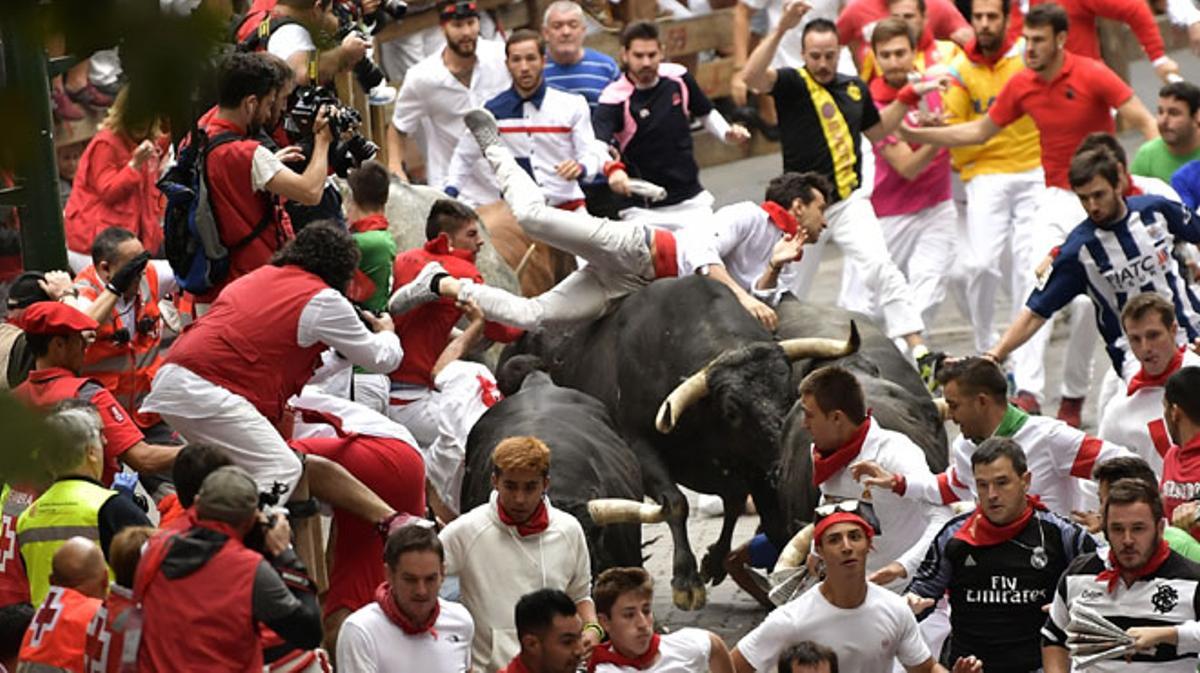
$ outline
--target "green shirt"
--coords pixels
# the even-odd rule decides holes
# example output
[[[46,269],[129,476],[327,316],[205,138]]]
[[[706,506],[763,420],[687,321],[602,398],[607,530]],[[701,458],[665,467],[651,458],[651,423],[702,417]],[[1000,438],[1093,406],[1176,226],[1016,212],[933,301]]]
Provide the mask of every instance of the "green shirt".
[[[1200,543],[1187,532],[1181,529],[1169,525],[1165,527],[1164,538],[1171,549],[1188,559],[1195,562],[1200,562]]]
[[[359,268],[375,284],[376,290],[365,303],[366,307],[374,311],[381,312],[386,310],[389,296],[389,287],[393,264],[398,249],[393,236],[387,231],[367,231],[353,234],[356,243],[361,253]]]
[[[1156,138],[1143,144],[1138,150],[1130,166],[1130,172],[1135,175],[1158,178],[1169,184],[1174,173],[1185,164],[1193,160],[1200,159],[1200,149],[1184,156],[1177,156],[1171,153],[1161,138]]]

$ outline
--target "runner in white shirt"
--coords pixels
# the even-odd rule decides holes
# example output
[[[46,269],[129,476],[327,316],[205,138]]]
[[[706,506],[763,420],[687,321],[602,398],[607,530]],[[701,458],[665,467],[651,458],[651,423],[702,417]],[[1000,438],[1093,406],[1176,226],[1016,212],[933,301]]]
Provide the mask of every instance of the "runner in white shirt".
[[[987,359],[974,357],[947,364],[938,374],[950,415],[963,433],[953,441],[949,467],[935,478],[926,471],[914,475],[864,461],[851,468],[869,486],[888,488],[905,499],[948,504],[959,501],[973,501],[976,497],[971,458],[980,442],[991,436],[1011,437],[1025,450],[1032,479],[1028,493],[1039,497],[1046,508],[1068,519],[1074,509],[1095,507],[1090,501],[1096,492],[1090,476],[1096,464],[1110,458],[1131,454],[1127,449],[1086,434],[1060,420],[1027,414],[1007,401],[1007,381],[999,367]]]
[[[838,669],[857,673],[891,673],[896,660],[908,671],[946,671],[934,659],[922,638],[915,617],[903,598],[866,580],[868,554],[875,534],[873,526],[862,516],[868,513],[857,500],[817,508],[813,534],[815,552],[824,564],[825,580],[795,600],[778,608],[760,625],[740,640],[731,655],[736,673],[775,671],[779,657],[792,646],[805,641],[819,642],[837,653]],[[952,673],[980,673],[982,664],[970,656],[955,662]]]
[[[609,157],[606,145],[597,140],[592,127],[590,109],[585,97],[547,86],[543,73],[545,65],[545,45],[540,33],[522,28],[510,35],[505,44],[506,65],[513,81],[512,86],[487,102],[485,106],[495,117],[504,143],[541,188],[549,205],[574,211],[584,206],[584,194],[578,179],[598,175]],[[483,202],[489,203],[502,198],[500,187],[475,141],[465,135],[458,144],[447,172],[444,191],[451,196],[458,196],[460,184],[480,178],[491,188]]]
[[[387,130],[388,169],[406,181],[408,177],[404,167],[409,136],[421,131],[425,140],[426,183],[430,185],[443,186],[455,147],[466,134],[463,117],[466,112],[479,107],[509,86],[510,78],[505,63],[503,44],[479,38],[479,11],[474,0],[444,0],[438,5],[441,28],[446,37],[446,46],[408,70],[396,101],[391,125]],[[476,179],[457,186],[465,198],[483,203],[486,186]]]
[[[375,601],[353,613],[343,624],[337,642],[337,670],[349,673],[406,673],[412,671],[435,673],[465,673],[471,670],[471,644],[474,634],[474,626],[469,612],[458,603],[440,599],[438,593],[444,579],[444,551],[436,534],[431,528],[410,524],[395,531],[388,538],[384,552],[388,580],[376,590]]]
[[[654,631],[654,617],[652,611],[653,579],[642,567],[608,568],[597,578],[593,591],[599,625],[609,635],[609,641],[598,645],[592,652],[589,669],[595,673],[630,673],[637,671],[652,673],[689,673],[695,671],[710,671],[714,673],[732,673],[733,667],[725,642],[717,634],[696,628],[685,628],[661,636]]]
[[[813,481],[820,487],[823,503],[865,499],[864,508],[873,509],[882,530],[872,547],[866,570],[872,582],[900,591],[914,575],[936,533],[952,515],[951,510],[940,503],[903,498],[888,488],[867,482],[859,483],[851,468],[852,463],[866,460],[894,472],[921,475],[928,481],[935,480],[925,460],[924,451],[904,435],[881,428],[867,412],[862,389],[852,373],[837,366],[821,367],[806,377],[800,386],[800,403],[804,412],[804,427],[813,438]]]
[[[1178,329],[1173,306],[1169,300],[1155,293],[1143,293],[1128,301],[1121,315],[1121,323],[1131,350],[1141,366],[1126,387],[1122,386],[1101,412],[1098,435],[1102,438],[1127,447],[1144,459],[1161,478],[1164,457],[1172,444],[1163,416],[1163,394],[1166,380],[1182,367],[1200,365],[1200,357],[1189,348],[1177,346],[1175,336]]]

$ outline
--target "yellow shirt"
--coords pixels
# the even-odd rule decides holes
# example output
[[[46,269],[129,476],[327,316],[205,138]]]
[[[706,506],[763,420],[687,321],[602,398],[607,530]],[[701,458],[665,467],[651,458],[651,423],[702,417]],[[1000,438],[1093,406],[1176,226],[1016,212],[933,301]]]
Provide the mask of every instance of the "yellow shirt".
[[[947,117],[947,123],[965,123],[987,115],[988,110],[1001,90],[1010,78],[1025,67],[1023,60],[1024,40],[1020,38],[995,64],[972,61],[965,53],[960,53],[950,62],[951,87],[943,96],[943,104]],[[1026,115],[1004,128],[984,144],[951,148],[951,159],[963,182],[980,174],[1019,173],[1041,166],[1040,141],[1038,130],[1032,119]]]

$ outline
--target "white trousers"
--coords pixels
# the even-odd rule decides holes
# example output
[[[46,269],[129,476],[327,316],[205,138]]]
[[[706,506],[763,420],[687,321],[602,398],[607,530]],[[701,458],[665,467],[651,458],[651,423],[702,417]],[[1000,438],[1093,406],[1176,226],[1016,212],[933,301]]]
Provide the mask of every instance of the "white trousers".
[[[623,222],[636,223],[674,231],[706,223],[712,219],[715,197],[706,189],[691,198],[672,205],[654,208],[630,207],[621,210],[619,214]]]
[[[891,258],[879,221],[869,200],[858,189],[846,199],[828,208],[826,212],[827,227],[817,243],[806,246],[801,260],[795,264],[797,268],[790,291],[801,299],[805,299],[814,281],[825,246],[830,242],[840,246],[848,264],[856,266],[864,286],[870,289],[876,308],[870,312],[883,315],[886,335],[893,339],[924,330],[919,313],[912,304],[912,292],[904,276]]]
[[[390,380],[388,375],[364,373],[353,373],[353,384],[350,399],[376,412],[386,415],[389,404]]]
[[[639,289],[655,277],[650,256],[649,228],[642,224],[608,220],[590,215],[583,209],[568,211],[547,205],[539,187],[515,161],[506,148],[494,144],[485,149],[484,154],[494,169],[506,201],[526,234],[566,253],[584,258],[589,264],[570,275],[547,292],[532,298],[519,297],[501,289],[482,284],[464,283],[459,295],[460,300],[474,299],[489,319],[528,330],[536,330],[546,323],[576,322],[600,317],[615,300]]]
[[[1094,321],[1094,307],[1089,297],[1082,295],[1070,303],[1069,339],[1064,359],[1062,397],[1081,398],[1086,396],[1090,384],[1092,362],[1098,336]],[[1070,231],[1087,217],[1076,195],[1072,191],[1047,186],[1037,204],[1037,224],[1033,229],[1031,258],[1033,266],[1027,273],[1040,264],[1053,248],[1062,244]],[[1043,399],[1045,378],[1044,359],[1051,332],[1051,325],[1049,321],[1026,344],[1028,361],[1026,368],[1029,374],[1025,381],[1017,380],[1018,387]]]
[[[449,364],[436,376],[434,389],[411,386],[401,386],[392,391],[388,415],[392,420],[405,425],[418,441],[425,461],[427,477],[444,502],[456,510],[460,510],[460,496],[465,468],[465,449],[470,430],[487,409],[501,398],[494,377],[483,364],[459,360]]]
[[[1012,304],[1010,320],[1015,319],[1035,285],[1031,271],[1043,257],[1033,252],[1036,228],[1043,225],[1038,213],[1038,204],[1045,190],[1043,170],[1039,167],[1025,172],[977,175],[966,183],[966,237],[960,250],[966,269],[968,303],[977,351],[983,352],[995,345],[998,339],[994,326],[998,290],[1003,287],[1009,293]],[[1014,378],[1018,388],[1032,392],[1042,390],[1044,379],[1044,367],[1041,361],[1045,351],[1027,345],[1015,350],[1012,356]]]
[[[931,325],[938,309],[945,297],[949,274],[955,258],[957,215],[954,201],[948,200],[909,214],[878,217],[878,221],[890,256],[907,280],[911,293],[910,303],[920,315],[924,325]],[[843,267],[841,304],[847,309],[881,317],[877,313],[878,302],[872,290],[863,281],[857,266],[848,264]]]

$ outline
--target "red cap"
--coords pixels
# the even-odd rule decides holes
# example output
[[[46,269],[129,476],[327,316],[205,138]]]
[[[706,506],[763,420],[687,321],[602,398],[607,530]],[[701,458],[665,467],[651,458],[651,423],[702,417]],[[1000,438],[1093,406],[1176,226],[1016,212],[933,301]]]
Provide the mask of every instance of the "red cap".
[[[20,326],[27,334],[48,335],[66,335],[79,332],[98,329],[99,325],[95,320],[76,309],[63,303],[46,301],[34,303],[27,308],[21,318]]]
[[[837,511],[832,514],[822,518],[814,524],[813,539],[815,545],[819,545],[823,534],[827,529],[833,525],[840,523],[851,523],[860,526],[864,531],[868,540],[872,539],[875,533],[871,524],[865,519],[857,514],[849,512]]]

